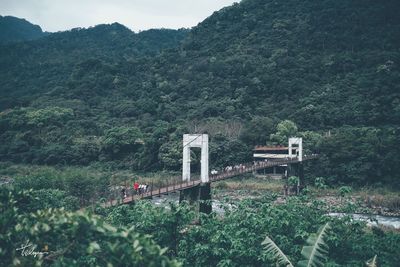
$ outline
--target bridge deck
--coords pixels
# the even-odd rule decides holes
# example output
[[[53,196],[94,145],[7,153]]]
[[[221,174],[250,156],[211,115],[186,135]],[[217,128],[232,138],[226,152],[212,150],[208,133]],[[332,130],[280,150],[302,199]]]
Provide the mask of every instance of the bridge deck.
[[[193,181],[185,181],[177,183],[160,188],[155,189],[151,188],[148,192],[136,195],[134,195],[118,200],[112,200],[105,203],[104,202],[104,206],[107,207],[122,204],[126,204],[142,199],[151,198],[155,196],[159,196],[177,192],[183,190],[194,187],[200,184],[202,182],[199,180],[195,180]],[[289,158],[285,159],[267,162],[259,162],[259,164],[255,165],[252,163],[242,165],[242,168],[240,169],[230,171],[226,171],[220,174],[212,175],[210,177],[210,182],[215,182],[227,179],[246,173],[248,173],[263,169],[286,164],[298,163],[300,161],[296,158]],[[309,156],[304,156],[303,161],[315,159],[317,158],[317,155],[313,155]]]

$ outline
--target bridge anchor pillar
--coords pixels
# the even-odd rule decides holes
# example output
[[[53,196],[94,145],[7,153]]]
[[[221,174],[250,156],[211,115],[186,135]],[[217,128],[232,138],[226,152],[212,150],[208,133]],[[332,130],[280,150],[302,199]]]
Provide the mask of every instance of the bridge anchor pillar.
[[[211,213],[212,209],[211,200],[211,183],[209,182],[207,183],[201,183],[200,185],[180,191],[180,195],[179,202],[180,203],[184,201],[188,201],[191,205],[195,206],[196,210],[200,212],[208,214]]]
[[[305,184],[304,175],[304,167],[302,162],[298,162],[300,163],[292,163],[287,165],[287,178],[291,177],[292,176],[296,176],[299,178],[299,182],[297,187],[296,189],[297,193],[299,193],[303,187],[304,189]]]
[[[300,183],[300,187],[303,188],[305,186],[304,173],[304,167],[302,162],[301,162],[299,163],[298,164],[298,170],[297,170]]]
[[[194,204],[198,201],[199,195],[199,185],[194,187],[186,189],[180,191],[179,199],[179,203],[180,203],[184,201],[190,202],[188,203],[192,205]]]
[[[200,185],[200,195],[199,212],[209,214],[212,212],[212,208],[211,189],[211,183],[209,182]]]

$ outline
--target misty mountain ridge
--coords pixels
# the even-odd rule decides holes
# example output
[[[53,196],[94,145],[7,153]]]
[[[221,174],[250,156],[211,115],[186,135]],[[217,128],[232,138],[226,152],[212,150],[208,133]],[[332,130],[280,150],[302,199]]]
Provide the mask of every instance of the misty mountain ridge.
[[[27,46],[36,47],[44,45],[48,47],[52,46],[62,50],[68,53],[75,49],[85,49],[85,47],[80,45],[81,43],[87,45],[87,42],[95,43],[96,47],[103,49],[117,50],[130,48],[134,50],[142,50],[153,55],[165,48],[170,48],[180,42],[186,35],[188,30],[183,28],[178,30],[164,29],[152,29],[135,33],[127,27],[117,22],[109,24],[101,24],[93,26],[87,28],[79,27],[64,31],[60,31],[52,33],[42,31],[40,26],[32,24],[26,20],[10,16],[0,17],[0,44],[7,44],[26,41],[36,41],[17,46],[16,50]],[[99,54],[92,50],[93,56],[101,56],[101,50]],[[47,37],[43,40],[36,40],[42,37]]]
[[[0,44],[4,44],[24,41],[33,40],[43,37],[48,35],[50,33],[43,32],[40,26],[31,23],[27,20],[11,16],[0,16]]]

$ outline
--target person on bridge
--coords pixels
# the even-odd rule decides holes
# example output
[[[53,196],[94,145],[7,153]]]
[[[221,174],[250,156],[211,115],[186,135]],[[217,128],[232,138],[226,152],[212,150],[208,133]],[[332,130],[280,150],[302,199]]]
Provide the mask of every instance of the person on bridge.
[[[126,192],[126,190],[124,186],[121,191],[121,193],[122,199],[123,199],[127,197]]]
[[[144,186],[145,185],[141,184],[139,186],[139,194],[143,194],[144,190]]]
[[[134,183],[134,188],[135,194],[138,194],[139,187],[139,183],[137,182]]]

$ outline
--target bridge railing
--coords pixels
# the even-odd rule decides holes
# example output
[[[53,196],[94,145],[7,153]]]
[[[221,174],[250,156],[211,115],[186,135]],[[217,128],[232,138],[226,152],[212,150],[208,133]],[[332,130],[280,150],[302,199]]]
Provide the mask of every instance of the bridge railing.
[[[154,188],[154,184],[152,184],[149,190],[145,192],[142,191],[141,193],[137,194],[132,194],[130,195],[125,198],[119,197],[121,198],[111,198],[106,201],[105,206],[113,206],[118,205],[124,203],[129,203],[139,199],[148,198],[150,198],[154,196],[160,196],[164,194],[168,194],[183,190],[184,189],[192,187],[198,184],[200,184],[200,180],[190,180],[192,181],[179,182],[181,183],[173,182],[175,183],[166,182],[165,187],[159,186],[156,188]]]
[[[260,161],[255,163],[253,162],[249,163],[241,164],[241,168],[237,169],[233,168],[232,169],[231,171],[224,171],[218,174],[213,175],[209,176],[211,181],[216,181],[221,180],[235,176],[244,173],[254,172],[254,171],[267,168],[270,167],[282,165],[290,163],[295,163],[299,162],[299,158],[295,157],[288,158],[290,157],[287,158],[278,160],[268,161]],[[303,161],[306,160],[314,159],[318,157],[318,155],[314,154],[310,155],[303,156]]]
[[[170,179],[166,179],[165,182],[156,185],[152,182],[148,191],[146,192],[142,192],[139,194],[135,194],[131,193],[131,195],[124,199],[118,198],[110,199],[106,202],[111,206],[121,203],[128,203],[133,201],[139,199],[147,198],[155,196],[160,196],[163,194],[167,194],[178,191],[195,186],[195,185],[200,184],[200,180],[182,181],[181,182],[182,176],[177,176]],[[243,164],[237,165],[234,167],[233,166],[231,171],[224,171],[218,174],[210,175],[210,182],[222,180],[236,176],[241,174],[246,173],[252,172],[270,167],[299,162],[299,158],[295,157],[282,159],[269,161],[250,162]],[[314,154],[310,155],[303,156],[303,161],[317,158],[319,155]],[[235,168],[237,166],[239,168]],[[125,184],[126,187],[126,181]]]

